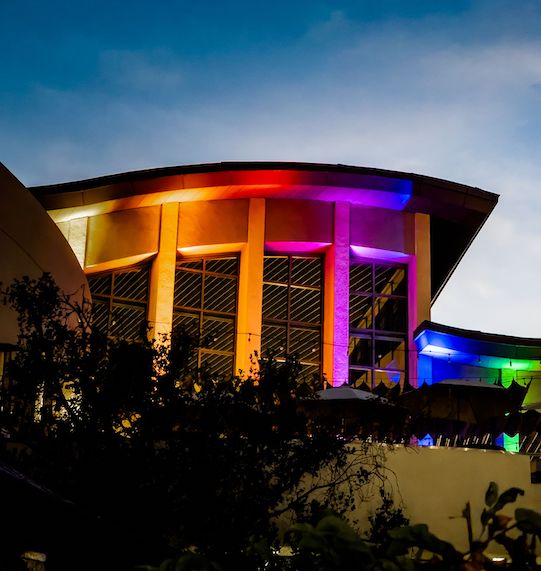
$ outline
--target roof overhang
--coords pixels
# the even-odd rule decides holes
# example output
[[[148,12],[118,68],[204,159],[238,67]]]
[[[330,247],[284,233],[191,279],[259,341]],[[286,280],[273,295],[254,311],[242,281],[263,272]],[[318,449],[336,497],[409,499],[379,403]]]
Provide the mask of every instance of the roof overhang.
[[[513,369],[521,371],[541,371],[541,339],[526,338],[486,333],[478,331],[461,329],[428,321],[424,321],[414,332],[414,340],[419,354],[438,359],[450,360],[454,363],[493,369]]]
[[[258,197],[306,199],[357,204],[427,214],[431,216],[432,297],[434,301],[478,232],[497,203],[498,196],[480,189],[416,174],[353,166],[287,162],[223,162],[209,164],[177,166],[131,172],[66,183],[34,187],[30,189],[57,222],[119,209],[145,206],[159,203]]]

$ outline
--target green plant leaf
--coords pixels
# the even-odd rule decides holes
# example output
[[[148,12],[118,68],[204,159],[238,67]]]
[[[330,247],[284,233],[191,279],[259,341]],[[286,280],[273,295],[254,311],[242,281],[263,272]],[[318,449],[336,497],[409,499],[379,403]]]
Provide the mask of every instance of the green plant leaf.
[[[173,559],[166,559],[159,565],[158,570],[159,571],[172,571],[173,567],[174,561]]]
[[[486,506],[490,507],[494,505],[498,498],[498,486],[496,482],[491,481],[486,492],[485,497],[485,502]]]
[[[492,512],[495,513],[500,510],[509,503],[514,503],[519,495],[523,496],[525,491],[519,488],[513,487],[507,490],[500,495],[497,501],[492,508]]]
[[[522,531],[526,533],[534,533],[539,536],[541,533],[541,514],[533,510],[522,508],[517,508],[515,511],[515,519],[517,523],[517,527]]]
[[[400,527],[388,532],[393,541],[389,549],[388,554],[392,556],[402,555],[406,553],[410,547],[417,547],[439,555],[446,561],[453,561],[458,560],[461,556],[450,543],[442,540],[430,532],[426,524],[416,524],[416,525]]]

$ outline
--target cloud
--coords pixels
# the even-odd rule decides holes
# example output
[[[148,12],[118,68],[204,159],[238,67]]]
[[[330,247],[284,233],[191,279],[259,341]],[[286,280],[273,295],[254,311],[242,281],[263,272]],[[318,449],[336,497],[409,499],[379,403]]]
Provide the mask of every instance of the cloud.
[[[120,88],[148,92],[152,91],[175,90],[181,86],[183,81],[183,73],[178,61],[168,50],[135,51],[131,50],[111,50],[103,50],[100,55],[100,66],[101,80],[105,81],[109,88],[114,85]]]
[[[541,305],[534,294],[541,279],[541,268],[534,263],[541,253],[537,214],[540,210],[539,86],[541,82],[541,18],[533,3],[477,2],[470,12],[431,15],[418,19],[397,17],[376,22],[353,18],[347,10],[335,10],[301,36],[264,54],[259,49],[193,62],[166,48],[143,50],[101,49],[96,75],[83,86],[65,90],[37,85],[22,119],[2,117],[4,135],[0,140],[3,161],[28,184],[40,184],[163,165],[231,160],[287,160],[355,164],[422,173],[472,185],[501,194],[499,206],[484,227],[434,307],[434,319],[458,326],[540,337]]]

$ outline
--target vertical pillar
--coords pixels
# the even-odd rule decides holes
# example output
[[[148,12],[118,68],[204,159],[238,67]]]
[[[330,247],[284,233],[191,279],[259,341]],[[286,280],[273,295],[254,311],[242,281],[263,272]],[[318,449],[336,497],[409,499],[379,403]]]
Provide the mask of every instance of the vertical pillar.
[[[148,311],[148,318],[151,330],[150,335],[157,340],[161,334],[167,334],[171,332],[175,281],[175,270],[177,251],[177,238],[179,214],[179,208],[178,203],[163,203],[161,209],[161,221],[158,253],[152,265],[150,276],[150,287]]]
[[[409,265],[408,279],[409,305],[408,309],[409,317],[408,331],[409,349],[410,347],[408,366],[410,384],[416,388],[419,384],[419,375],[425,376],[429,370],[428,363],[419,363],[413,336],[413,332],[419,324],[426,320],[430,320],[431,308],[431,267],[430,244],[430,219],[429,215],[417,213],[414,216],[414,232],[415,254]]]
[[[254,364],[257,370],[257,361],[254,357],[256,353],[260,356],[261,348],[263,274],[265,227],[265,200],[261,198],[251,198],[249,205],[247,242],[241,252],[238,304],[238,310],[236,344],[236,360],[235,369],[238,373],[242,372],[243,376],[249,376]]]
[[[349,248],[350,236],[350,208],[348,203],[335,203],[334,214],[333,243],[327,253],[325,261],[324,327],[323,336],[324,347],[323,356],[323,367],[325,378],[334,386],[339,386],[347,382],[348,378],[349,313],[349,276],[350,254]]]
[[[57,222],[57,225],[68,242],[81,266],[84,270],[85,265],[86,247],[88,217],[83,217],[64,222]]]

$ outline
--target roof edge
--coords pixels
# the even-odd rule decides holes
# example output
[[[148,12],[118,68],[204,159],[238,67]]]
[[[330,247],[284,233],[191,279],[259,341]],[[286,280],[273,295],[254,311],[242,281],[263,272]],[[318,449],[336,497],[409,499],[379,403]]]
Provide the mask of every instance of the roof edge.
[[[541,338],[533,338],[512,336],[500,334],[483,332],[478,330],[469,330],[425,320],[414,330],[413,337],[416,338],[425,330],[430,330],[439,333],[445,334],[492,343],[496,343],[516,346],[541,347]]]
[[[335,164],[279,161],[225,161],[223,162],[180,165],[138,170],[73,181],[28,187],[31,192],[36,195],[45,195],[52,193],[76,191],[136,180],[147,180],[162,177],[187,174],[210,172],[225,172],[233,170],[300,170],[316,172],[336,172],[352,174],[379,176],[427,183],[438,187],[447,188],[484,199],[496,205],[499,195],[479,188],[438,178],[406,172],[369,167]]]

